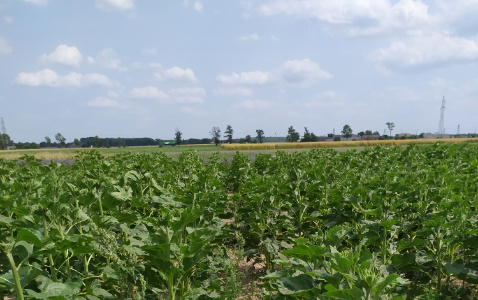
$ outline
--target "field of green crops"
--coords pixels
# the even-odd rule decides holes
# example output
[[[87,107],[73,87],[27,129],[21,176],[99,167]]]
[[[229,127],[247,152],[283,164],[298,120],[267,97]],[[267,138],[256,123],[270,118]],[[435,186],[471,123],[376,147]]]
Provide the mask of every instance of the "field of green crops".
[[[478,278],[478,146],[474,144],[435,145],[396,147],[384,145],[342,152],[329,149],[313,149],[307,152],[258,153],[253,156],[239,152],[227,162],[216,153],[206,160],[193,150],[185,151],[173,159],[162,152],[138,154],[122,153],[106,157],[95,151],[80,154],[70,165],[52,161],[47,164],[32,156],[25,156],[17,160],[0,159],[0,298],[15,299],[364,299],[476,299]]]

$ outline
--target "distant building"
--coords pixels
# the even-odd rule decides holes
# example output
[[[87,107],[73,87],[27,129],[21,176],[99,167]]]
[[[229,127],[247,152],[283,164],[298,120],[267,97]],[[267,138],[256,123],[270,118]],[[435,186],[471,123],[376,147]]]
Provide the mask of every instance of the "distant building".
[[[407,133],[399,133],[401,134],[397,134],[396,133],[395,138],[399,139],[402,138],[410,138],[411,136],[411,134]]]
[[[380,137],[380,135],[362,135],[361,140],[378,140]]]

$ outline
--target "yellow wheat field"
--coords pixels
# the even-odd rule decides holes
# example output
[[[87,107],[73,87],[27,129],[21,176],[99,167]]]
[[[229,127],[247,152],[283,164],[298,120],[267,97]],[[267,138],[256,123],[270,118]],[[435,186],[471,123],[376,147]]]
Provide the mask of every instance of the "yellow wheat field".
[[[372,140],[350,141],[313,142],[287,143],[272,143],[250,144],[222,144],[221,147],[226,150],[263,150],[288,149],[322,148],[335,147],[366,147],[386,144],[391,145],[406,145],[411,143],[420,144],[430,144],[438,142],[451,143],[478,142],[478,138],[449,138],[447,139],[441,138],[439,139],[422,139],[400,140]]]

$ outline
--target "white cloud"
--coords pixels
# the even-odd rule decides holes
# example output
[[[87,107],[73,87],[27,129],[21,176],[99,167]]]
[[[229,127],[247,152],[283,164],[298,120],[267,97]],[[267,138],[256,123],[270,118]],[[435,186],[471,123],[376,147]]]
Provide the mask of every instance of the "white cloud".
[[[147,87],[134,88],[130,93],[131,97],[136,98],[146,99],[165,100],[169,99],[169,95],[153,86],[145,86]]]
[[[333,108],[335,109],[339,107],[342,108],[346,107],[346,103],[344,97],[338,93],[332,90],[328,90],[328,91],[323,92],[315,96],[313,100],[304,103],[305,108]]]
[[[7,16],[5,18],[4,16],[4,21],[7,23],[12,23],[13,21],[13,17]]]
[[[201,12],[203,9],[203,3],[200,1],[194,1],[194,4],[192,5],[193,9],[199,12]],[[182,6],[187,7],[191,7],[190,2],[189,0],[185,0],[182,2]]]
[[[47,54],[42,55],[40,59],[43,61],[48,62],[57,63],[72,66],[79,67],[82,60],[82,55],[78,48],[74,46],[69,46],[64,44],[60,44],[62,45],[57,46],[55,50],[51,53],[47,55]]]
[[[460,37],[451,36],[447,34],[441,33],[428,36],[410,38],[400,41],[393,42],[388,48],[380,49],[374,52],[371,58],[375,61],[388,67],[395,68],[422,67],[432,67],[447,63],[463,63],[478,60],[478,43],[477,41]]]
[[[238,73],[234,72],[230,75],[218,75],[216,79],[220,82],[225,84],[234,85],[261,85],[270,84],[272,81],[272,74],[267,72],[257,71],[253,71],[249,72],[244,72]]]
[[[259,35],[255,33],[248,35],[246,35],[239,37],[239,40],[242,41],[250,41],[259,40]]]
[[[180,111],[183,113],[191,115],[198,117],[202,117],[207,115],[208,114],[204,111],[200,110],[199,109],[195,107],[185,106],[181,106]]]
[[[223,84],[234,85],[258,85],[275,84],[283,82],[299,86],[306,86],[312,83],[320,80],[333,78],[331,74],[321,69],[319,65],[310,59],[306,58],[301,60],[292,60],[286,61],[277,69],[270,72],[257,71],[236,73],[235,71],[230,75],[226,75],[222,74],[217,76],[216,79]]]
[[[44,69],[37,72],[26,73],[28,72],[22,72],[18,74],[15,80],[17,84],[32,86],[42,86],[59,87],[64,86],[81,87],[93,85],[108,86],[113,85],[112,81],[106,76],[101,74],[96,73],[84,74],[73,72],[63,76],[59,75],[54,71],[50,69]]]
[[[307,85],[320,80],[333,78],[331,74],[321,69],[319,65],[313,61],[309,59],[303,59],[301,60],[290,60],[283,63],[281,70],[282,76],[286,82],[294,84]]]
[[[102,10],[106,11],[110,11],[117,10],[122,11],[132,9],[134,8],[134,4],[135,0],[96,0],[96,7]]]
[[[3,54],[7,54],[12,52],[12,47],[7,41],[0,37],[0,55]]]
[[[239,108],[250,110],[254,110],[269,109],[275,107],[275,103],[271,101],[257,100],[247,100],[239,103],[234,107]]]
[[[161,80],[169,79],[172,80],[185,81],[189,81],[194,83],[198,81],[193,71],[189,68],[184,69],[182,68],[177,67],[173,67],[163,71],[154,73],[155,77]]]
[[[120,103],[116,100],[106,97],[98,97],[93,100],[89,101],[86,105],[92,107],[101,107],[108,108],[119,107],[120,105]]]
[[[170,93],[173,102],[178,103],[202,103],[204,102],[203,98],[206,94],[204,88],[197,87],[193,88],[189,88],[185,87],[187,88],[180,88],[171,90]]]
[[[95,58],[91,57],[88,57],[87,60],[89,64],[94,64],[99,66],[103,68],[112,69],[122,71],[126,71],[127,69],[126,67],[122,65],[122,61],[118,58],[116,53],[113,49],[109,48],[105,49],[103,49]]]
[[[254,93],[253,92],[251,89],[240,87],[233,87],[231,88],[222,88],[214,90],[214,94],[220,95],[231,96],[237,95],[244,96],[250,96]]]
[[[200,103],[204,102],[203,98],[206,94],[205,89],[197,87],[193,88],[183,88],[173,89],[167,93],[153,86],[147,86],[145,87],[135,88],[131,90],[130,95],[132,98],[149,99],[159,100],[163,103],[174,103],[185,104]]]
[[[44,5],[48,4],[48,0],[22,0],[25,2],[34,4],[39,5]]]
[[[362,0],[358,1],[342,0],[324,0],[320,1],[312,0],[275,0],[258,7],[259,12],[264,15],[269,16],[280,14],[284,14],[299,18],[310,19],[314,19],[319,21],[326,25],[346,30],[349,35],[364,35],[379,34],[389,30],[393,30],[400,29],[413,34],[417,31],[421,31],[433,24],[432,19],[428,12],[428,7],[423,2],[415,0],[400,0],[394,4],[388,0]]]
[[[198,1],[195,1],[194,6],[194,10],[195,10],[199,12],[201,12],[203,10],[203,6],[202,2]]]

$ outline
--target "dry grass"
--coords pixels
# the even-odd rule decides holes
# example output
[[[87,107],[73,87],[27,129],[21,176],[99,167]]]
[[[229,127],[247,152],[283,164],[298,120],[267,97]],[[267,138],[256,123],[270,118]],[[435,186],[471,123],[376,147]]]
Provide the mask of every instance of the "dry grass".
[[[366,147],[386,144],[391,145],[406,145],[411,143],[420,144],[432,144],[438,142],[451,143],[478,142],[478,138],[451,138],[447,139],[422,139],[400,140],[371,140],[349,141],[323,142],[313,142],[291,143],[272,143],[250,144],[222,144],[221,147],[226,150],[266,150],[289,149],[319,148],[340,147]]]
[[[73,159],[77,154],[77,152],[71,150],[61,149],[29,149],[27,150],[5,150],[0,152],[0,158],[4,158],[13,160],[17,160],[25,155],[34,156],[39,159],[46,160],[69,160]]]

